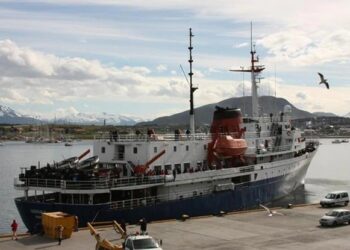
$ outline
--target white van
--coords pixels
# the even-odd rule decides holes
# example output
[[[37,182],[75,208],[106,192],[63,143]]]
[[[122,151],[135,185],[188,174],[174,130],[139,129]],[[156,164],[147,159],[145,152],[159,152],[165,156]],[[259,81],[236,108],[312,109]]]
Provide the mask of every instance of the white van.
[[[349,202],[349,196],[347,192],[345,191],[335,191],[329,193],[320,201],[320,205],[323,207],[325,207],[339,205],[347,206]]]

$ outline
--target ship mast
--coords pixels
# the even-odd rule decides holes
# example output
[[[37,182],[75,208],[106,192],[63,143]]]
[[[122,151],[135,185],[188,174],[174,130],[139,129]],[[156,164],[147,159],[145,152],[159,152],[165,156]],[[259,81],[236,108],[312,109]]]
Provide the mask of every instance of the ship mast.
[[[254,55],[256,54],[255,47],[253,44],[252,31],[252,22],[251,25],[251,37],[250,41],[251,45],[251,52],[250,50],[251,58],[251,67],[250,69],[246,69],[242,68],[237,70],[231,70],[229,71],[238,72],[250,72],[251,74],[251,82],[252,102],[252,114],[251,114],[253,118],[259,116],[259,102],[258,104],[257,82],[256,80],[261,71],[262,71],[266,68],[262,65],[256,65],[254,64],[259,62],[259,57]]]
[[[259,57],[255,58],[255,52],[256,54],[255,47],[254,45],[253,47],[252,30],[252,22],[251,25],[251,52],[250,50],[251,56],[251,83],[252,101],[252,117],[258,117],[259,115],[259,107],[258,100],[257,87],[256,78],[254,62],[258,62],[258,58]]]
[[[192,43],[192,38],[194,35],[192,34],[192,30],[190,27],[189,32],[189,48],[188,46],[189,51],[189,55],[190,57],[188,61],[190,65],[190,71],[188,75],[189,75],[190,79],[190,130],[193,135],[195,132],[195,127],[194,110],[194,106],[193,93],[199,88],[197,87],[193,87],[192,80],[193,73],[192,70],[192,65],[193,61],[192,56],[192,48],[193,50]]]

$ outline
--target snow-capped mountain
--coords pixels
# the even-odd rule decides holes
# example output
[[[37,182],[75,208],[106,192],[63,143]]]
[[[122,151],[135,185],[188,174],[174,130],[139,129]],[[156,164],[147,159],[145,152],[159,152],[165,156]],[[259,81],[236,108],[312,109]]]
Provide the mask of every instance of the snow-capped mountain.
[[[42,117],[38,119],[33,118],[29,116],[21,114],[10,108],[2,105],[0,105],[0,124],[37,124],[43,122],[47,123],[66,124],[85,124],[104,125],[102,124],[111,125],[124,125],[131,126],[137,123],[145,121],[141,118],[133,116],[125,115],[117,115],[105,113],[97,114],[80,113],[80,112],[75,113],[71,113],[63,117],[59,117],[55,119],[49,119]]]
[[[104,125],[102,124],[111,125],[133,125],[140,122],[144,121],[143,119],[133,116],[123,115],[119,115],[109,114],[104,112],[100,114],[77,113],[75,114],[70,114],[64,117],[58,118],[57,117],[55,121],[51,120],[50,122],[60,123],[71,124],[85,124]]]
[[[18,113],[12,109],[6,106],[0,105],[0,124],[31,124],[40,122],[40,121],[31,117],[24,115]]]

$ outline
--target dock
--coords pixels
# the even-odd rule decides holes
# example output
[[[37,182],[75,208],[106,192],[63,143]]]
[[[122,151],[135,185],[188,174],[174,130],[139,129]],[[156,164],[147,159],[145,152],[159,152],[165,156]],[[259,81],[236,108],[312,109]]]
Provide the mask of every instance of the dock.
[[[307,205],[289,208],[274,208],[274,210],[284,215],[276,214],[270,217],[265,210],[257,210],[224,214],[220,216],[210,216],[195,218],[187,218],[183,220],[172,220],[148,223],[147,227],[148,233],[156,239],[163,241],[163,250],[192,249],[226,249],[234,250],[281,249],[285,250],[306,249],[314,250],[328,249],[350,249],[350,225],[346,224],[333,227],[319,227],[319,218],[331,209],[322,208],[318,205]],[[36,235],[19,237],[18,241],[14,241],[9,238],[0,238],[0,249],[10,250],[15,249],[48,249],[52,250],[59,249],[95,249],[96,241],[90,234],[89,230],[80,230],[72,234],[72,238],[62,241],[62,245],[58,247],[57,242],[46,237]],[[121,237],[111,228],[99,228],[101,235],[116,243],[121,241]],[[129,234],[140,230],[138,225],[128,225],[127,230]]]

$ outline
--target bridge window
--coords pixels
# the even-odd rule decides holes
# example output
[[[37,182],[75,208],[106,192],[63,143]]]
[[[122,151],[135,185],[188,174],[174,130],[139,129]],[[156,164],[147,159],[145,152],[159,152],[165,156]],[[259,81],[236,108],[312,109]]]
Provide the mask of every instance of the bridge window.
[[[101,153],[105,153],[105,147],[101,147]]]
[[[137,154],[137,147],[134,147],[133,149],[133,153],[136,154]]]
[[[189,151],[189,145],[186,145],[186,151]]]
[[[207,150],[207,145],[205,143],[204,148],[204,150]]]
[[[157,153],[157,147],[154,147],[154,153]]]
[[[175,145],[173,148],[174,152],[178,151],[177,150],[177,147]]]

